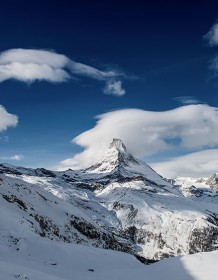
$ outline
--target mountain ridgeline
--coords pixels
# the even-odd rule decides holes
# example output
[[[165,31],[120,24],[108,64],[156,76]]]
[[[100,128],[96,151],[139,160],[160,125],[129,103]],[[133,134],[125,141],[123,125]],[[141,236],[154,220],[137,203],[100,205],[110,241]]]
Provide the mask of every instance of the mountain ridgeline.
[[[164,179],[145,163],[137,159],[128,152],[121,140],[114,139],[102,159],[94,165],[84,170],[51,171],[41,168],[36,169],[17,167],[6,164],[0,164],[0,242],[5,242],[17,251],[22,250],[22,240],[29,235],[36,234],[42,237],[69,243],[74,243],[126,252],[134,255],[139,259],[145,262],[158,260],[172,256],[183,255],[206,251],[218,250],[218,214],[217,173],[200,185],[181,181]]]

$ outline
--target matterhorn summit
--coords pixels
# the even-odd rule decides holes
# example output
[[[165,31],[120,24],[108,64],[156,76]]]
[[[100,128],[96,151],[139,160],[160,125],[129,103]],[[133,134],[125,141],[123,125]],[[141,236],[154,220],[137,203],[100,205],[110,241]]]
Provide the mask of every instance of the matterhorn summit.
[[[126,147],[122,141],[122,140],[115,138],[113,138],[113,140],[110,145],[109,147],[110,149],[112,148],[116,148],[120,151],[125,152],[127,152]]]
[[[116,139],[114,138],[112,142],[110,144],[108,149],[102,159],[100,160],[94,165],[89,168],[87,168],[87,171],[98,172],[111,172],[117,168],[126,167],[130,166],[131,163],[138,165],[140,164],[131,154],[127,152],[126,146],[124,144],[120,139]]]
[[[115,181],[119,176],[119,180],[127,178],[132,178],[132,179],[140,177],[146,180],[152,184],[162,186],[172,186],[166,181],[149,166],[145,163],[138,159],[137,159],[131,154],[128,151],[122,140],[114,138],[104,155],[102,159],[100,159],[97,163],[90,167],[85,170],[87,174],[94,176],[95,173],[98,177],[98,178],[102,177],[106,177],[111,179],[115,178]]]

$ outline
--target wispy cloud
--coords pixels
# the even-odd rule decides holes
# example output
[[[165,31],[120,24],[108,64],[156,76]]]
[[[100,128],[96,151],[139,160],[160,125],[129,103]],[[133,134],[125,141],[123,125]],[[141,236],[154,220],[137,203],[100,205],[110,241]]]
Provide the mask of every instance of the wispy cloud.
[[[201,101],[192,96],[178,96],[180,97],[176,97],[173,99],[184,105],[197,104],[201,104],[205,103]]]
[[[0,105],[0,132],[7,130],[10,127],[15,127],[18,123],[18,117],[15,115],[8,113],[4,107]],[[0,159],[3,160],[16,160],[18,161],[22,159],[23,157],[23,155],[12,155],[14,156],[6,157],[0,156]],[[5,142],[7,142],[9,138],[7,137],[9,136],[1,135],[0,136],[0,141]]]
[[[218,46],[218,22],[214,24],[211,28],[208,33],[203,36],[203,39],[207,41],[208,41],[209,45],[212,46]]]
[[[119,72],[116,70],[100,70],[94,67],[81,63],[75,61],[62,54],[58,54],[51,50],[20,49],[11,49],[0,53],[0,82],[12,79],[28,83],[31,83],[35,81],[44,81],[60,83],[61,82],[66,82],[76,76],[86,77],[97,80],[102,81],[106,84],[104,91],[105,93],[119,96],[125,94],[125,91],[122,87],[122,80],[127,76],[123,73]]]
[[[117,96],[121,96],[125,94],[125,90],[122,88],[122,84],[121,81],[117,80],[109,80],[106,84],[105,88],[104,89],[104,93],[107,94],[112,94]]]
[[[172,158],[167,161],[151,164],[152,168],[153,168],[162,175],[169,178],[174,178],[177,176],[203,177],[207,177],[218,171],[218,149],[208,149],[201,151],[187,154],[183,156]]]
[[[20,161],[25,157],[21,154],[17,155],[18,154],[11,156],[0,156],[0,159],[3,160]]]
[[[84,132],[71,141],[83,147],[84,151],[77,154],[73,157],[65,160],[60,163],[60,168],[83,168],[89,166],[99,160],[113,138],[121,138],[127,146],[129,151],[136,156],[141,157],[158,154],[164,151],[174,149],[187,149],[188,152],[206,147],[216,147],[218,144],[218,121],[218,108],[209,106],[204,104],[188,105],[171,110],[162,112],[153,112],[136,109],[131,109],[119,110],[111,112],[98,116],[98,120],[95,126],[91,129]]]
[[[5,135],[1,135],[3,136],[0,136],[0,141],[3,142],[8,142],[9,141],[9,137]]]
[[[203,36],[203,39],[209,43],[209,46],[214,47],[218,47],[218,22],[216,22],[211,28],[207,34]],[[210,61],[210,64],[209,69],[213,71],[213,75],[209,78],[217,78],[218,74],[218,54],[216,54],[214,58]]]
[[[4,107],[0,105],[0,132],[6,130],[7,130],[7,128],[12,126],[12,127],[17,125],[18,121],[18,117],[15,115],[8,113]]]

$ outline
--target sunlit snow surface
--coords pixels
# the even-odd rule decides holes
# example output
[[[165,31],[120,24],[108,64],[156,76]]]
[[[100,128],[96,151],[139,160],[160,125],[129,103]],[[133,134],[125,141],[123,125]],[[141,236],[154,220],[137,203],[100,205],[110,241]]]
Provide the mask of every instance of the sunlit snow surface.
[[[218,251],[207,253],[201,253],[188,256],[171,258],[148,266],[143,265],[132,256],[124,253],[116,252],[109,250],[98,249],[74,244],[66,244],[53,241],[33,235],[30,235],[19,244],[20,251],[13,250],[5,245],[0,244],[0,279],[5,280],[13,280],[17,279],[36,280],[105,280],[163,280],[212,280],[217,279],[218,271],[217,261],[218,257]]]

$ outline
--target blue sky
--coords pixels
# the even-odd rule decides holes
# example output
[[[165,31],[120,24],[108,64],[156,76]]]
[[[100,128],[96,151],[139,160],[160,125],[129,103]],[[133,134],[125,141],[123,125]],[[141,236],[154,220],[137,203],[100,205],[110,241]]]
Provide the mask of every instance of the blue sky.
[[[0,103],[8,113],[18,116],[18,122],[15,128],[8,124],[7,129],[0,131],[0,161],[24,166],[53,168],[61,166],[63,161],[65,167],[80,165],[97,160],[92,154],[97,154],[92,141],[100,143],[99,148],[104,149],[110,139],[122,135],[125,143],[135,155],[152,164],[161,172],[171,175],[165,171],[172,159],[187,156],[199,159],[200,152],[217,154],[218,141],[206,141],[195,146],[185,143],[184,130],[191,130],[183,119],[186,115],[190,116],[190,123],[194,121],[198,127],[197,118],[193,118],[191,104],[203,106],[196,114],[211,116],[206,121],[210,124],[211,130],[204,133],[213,139],[217,138],[213,133],[215,126],[212,119],[217,117],[215,109],[208,113],[207,107],[218,107],[218,80],[216,76],[216,66],[211,67],[217,56],[217,44],[209,43],[213,35],[203,39],[218,19],[218,1],[82,1],[14,1],[10,0],[1,2],[0,19],[1,38],[0,55]],[[116,126],[116,118],[109,122],[116,112],[122,112],[122,118],[128,121],[129,111],[124,111],[133,108],[146,112],[171,111],[176,114],[181,106],[185,108],[183,117],[177,119],[178,123],[169,123],[169,116],[164,124],[150,121],[150,126],[170,128],[171,138],[162,133],[159,137],[168,144],[157,149],[151,148],[145,140],[139,141],[140,131],[149,127],[147,119],[134,132],[134,137],[127,134],[132,128],[125,124],[126,130],[119,133],[110,128]],[[26,63],[32,63],[31,58],[40,56],[39,50],[45,50],[48,57],[54,53],[62,55],[68,62],[59,68],[70,76],[60,81],[50,81],[41,69],[32,79],[24,77]],[[193,159],[192,173],[206,175],[216,170],[217,160],[201,155],[202,166],[199,173],[196,169],[196,163]],[[20,57],[26,56],[26,50],[35,50],[20,68],[11,68],[11,63],[21,63]],[[105,126],[99,133],[101,127],[96,129],[96,116],[108,113],[112,114],[100,118]],[[131,111],[135,118],[144,119],[138,111]],[[177,172],[185,176],[188,172],[178,167]],[[208,169],[205,164],[210,158],[213,166]],[[85,134],[85,139],[80,135],[91,129],[92,136]],[[12,57],[12,51],[20,48],[21,52]],[[81,66],[76,63],[94,68],[81,70]],[[86,145],[87,153],[79,159]],[[154,138],[157,132],[149,130]],[[107,137],[101,132],[107,129]],[[41,58],[39,63],[41,67],[44,62]],[[65,164],[65,160],[74,158]],[[76,141],[70,142],[79,135]],[[4,66],[10,65],[10,70]],[[182,126],[182,132],[177,127]],[[142,147],[137,150],[134,146]]]

